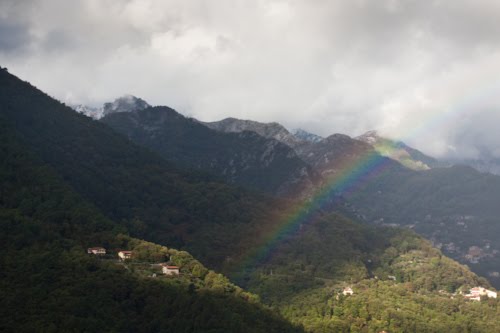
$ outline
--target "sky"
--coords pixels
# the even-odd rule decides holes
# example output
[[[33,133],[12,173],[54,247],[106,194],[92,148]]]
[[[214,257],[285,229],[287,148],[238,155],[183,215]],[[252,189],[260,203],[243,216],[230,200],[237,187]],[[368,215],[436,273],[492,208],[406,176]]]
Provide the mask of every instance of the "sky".
[[[215,0],[0,0],[0,65],[65,103],[96,106],[125,94],[139,96],[154,105],[167,105],[186,115],[208,122],[233,117],[268,122],[277,121],[289,128],[299,127],[323,136],[339,132],[355,136],[374,129],[387,136],[400,139],[435,157],[451,156],[473,158],[484,152],[500,158],[500,1],[496,0],[307,0]]]

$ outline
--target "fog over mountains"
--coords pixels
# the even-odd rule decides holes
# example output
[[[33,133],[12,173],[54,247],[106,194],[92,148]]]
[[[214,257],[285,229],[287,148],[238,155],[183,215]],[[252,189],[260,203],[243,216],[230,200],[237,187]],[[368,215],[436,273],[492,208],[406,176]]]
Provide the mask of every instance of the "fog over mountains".
[[[267,1],[235,4],[229,0],[207,5],[204,1],[156,0],[108,2],[78,0],[69,2],[61,0],[28,1],[7,0],[0,2],[0,63],[67,104],[81,104],[97,106],[126,92],[143,97],[155,105],[167,105],[203,121],[215,121],[229,117],[267,122],[277,121],[288,128],[301,128],[325,137],[334,132],[357,136],[374,129],[387,137],[399,139],[431,156],[457,158],[483,159],[483,151],[497,159],[500,155],[494,144],[499,141],[496,126],[500,121],[497,73],[500,69],[500,26],[498,18],[499,3],[493,0],[469,1],[346,1],[338,0],[316,3],[305,1]]]
[[[485,147],[480,148],[478,155],[474,158],[466,157],[461,157],[455,152],[449,156],[437,159],[409,146],[398,138],[392,139],[375,130],[371,130],[354,138],[367,143],[372,146],[381,154],[397,161],[410,169],[419,170],[426,170],[436,167],[448,167],[454,165],[468,165],[481,172],[500,175],[500,158],[496,157],[494,153]],[[277,122],[263,123],[252,120],[242,120],[234,118],[226,118],[220,121],[208,122],[200,122],[193,118],[201,124],[218,131],[233,133],[240,133],[244,131],[254,132],[268,139],[274,139],[283,143],[292,148],[307,161],[310,147],[314,144],[326,143],[325,138],[300,128],[289,130]],[[107,115],[114,113],[141,111],[151,106],[147,101],[131,95],[124,95],[111,102],[107,102],[99,107],[94,107],[80,104],[71,106],[76,111],[98,120]]]
[[[496,287],[500,281],[497,215],[500,177],[481,174],[468,167],[438,168],[416,172],[381,154],[376,146],[336,133],[320,141],[293,139],[282,125],[232,119],[215,130],[168,107],[145,107],[140,99],[128,96],[104,105],[111,112],[97,121],[82,115],[0,68],[1,171],[0,211],[4,246],[0,259],[4,266],[1,286],[0,329],[31,332],[47,327],[59,331],[134,331],[306,332],[378,330],[432,332],[463,332],[468,326],[479,332],[497,332],[498,304]],[[323,183],[311,184],[315,191],[307,197],[272,197],[273,189],[262,187],[274,182],[285,183],[295,176],[292,166],[307,162]],[[383,173],[350,174],[355,178],[368,180],[354,196],[332,179],[341,179],[367,159],[381,163]],[[224,183],[213,177],[230,168],[235,176],[260,167],[244,181],[252,181],[268,194]],[[126,247],[129,257],[116,260]],[[432,244],[409,229],[431,238]],[[445,256],[473,265],[469,268]],[[212,169],[215,163],[226,169]],[[243,186],[240,178],[232,182]],[[409,147],[395,145],[407,152]],[[414,200],[415,188],[420,195]]]
[[[0,0],[0,245],[0,332],[165,332],[256,333],[397,332],[500,333],[500,130],[500,2],[496,0],[343,0],[313,1],[301,0],[217,1],[195,0]]]

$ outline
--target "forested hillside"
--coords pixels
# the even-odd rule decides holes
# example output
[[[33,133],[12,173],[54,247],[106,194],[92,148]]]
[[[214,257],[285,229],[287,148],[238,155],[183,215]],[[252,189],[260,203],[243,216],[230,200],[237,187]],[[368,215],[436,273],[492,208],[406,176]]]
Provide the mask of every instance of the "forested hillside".
[[[73,189],[96,206],[109,218],[129,229],[135,236],[179,248],[184,248],[188,245],[193,254],[213,267],[220,267],[229,253],[245,246],[259,235],[255,222],[270,219],[270,209],[277,201],[217,182],[205,174],[182,171],[157,155],[134,144],[105,125],[77,113],[2,70],[0,78],[3,89],[0,93],[0,103],[3,107],[2,114],[15,129],[29,148],[36,152],[40,159],[56,170]]]
[[[257,296],[245,292],[221,275],[209,270],[187,253],[141,241],[119,233],[127,233],[127,229],[106,218],[93,206],[76,193],[56,174],[55,170],[41,161],[23,145],[6,122],[3,113],[0,117],[0,181],[2,185],[0,193],[1,252],[0,261],[2,269],[0,273],[0,331],[13,332],[83,332],[105,332],[109,331],[132,332],[265,332],[300,331],[259,304]],[[168,259],[182,268],[182,276],[170,279],[154,278],[135,268],[135,261],[161,262]],[[116,252],[112,258],[100,259],[86,254],[86,248],[98,245],[115,252],[119,249],[133,250],[137,259],[126,265],[116,263]]]
[[[447,255],[468,265],[476,272],[488,278],[498,288],[500,284],[500,279],[497,274],[500,269],[500,246],[497,239],[500,234],[498,198],[500,197],[500,177],[489,174],[482,174],[469,167],[456,166],[448,168],[439,168],[418,172],[402,169],[393,173],[385,173],[374,179],[362,190],[347,198],[356,208],[359,213],[365,215],[369,221],[384,225],[408,227],[427,237]]]
[[[445,257],[413,232],[369,226],[354,222],[338,214],[329,214],[306,202],[279,200],[220,183],[205,175],[182,171],[159,156],[134,144],[105,125],[78,114],[5,71],[0,71],[1,143],[1,193],[2,234],[1,277],[2,301],[1,324],[3,330],[32,331],[39,329],[51,331],[284,332],[301,331],[300,325],[310,332],[377,332],[383,329],[398,332],[440,332],[445,325],[455,331],[495,332],[499,306],[498,300],[468,301],[459,294],[474,286],[492,287],[466,268]],[[131,262],[119,263],[109,258],[97,259],[84,253],[89,246],[103,246],[115,254],[120,249],[132,250],[137,255]],[[155,271],[151,264],[168,260],[182,268],[179,278],[152,277]],[[230,278],[254,294],[246,292],[210,269],[223,269]],[[341,293],[348,286],[355,291],[347,297]],[[259,296],[272,310],[258,303]],[[306,212],[299,220],[297,212]],[[276,312],[290,321],[286,323]]]
[[[281,125],[274,123],[269,124],[235,119],[227,119],[208,125],[221,131],[235,132],[233,131],[251,130],[265,136],[276,138],[287,144],[318,173],[323,176],[323,183],[328,187],[331,181],[353,173],[357,169],[365,171],[355,176],[355,186],[347,193],[339,193],[351,206],[352,217],[380,225],[409,227],[429,239],[446,254],[459,261],[470,266],[473,271],[489,279],[496,287],[500,289],[500,231],[498,199],[500,195],[500,177],[491,174],[481,173],[470,167],[453,166],[448,162],[440,162],[403,143],[384,138],[372,130],[355,139],[343,134],[334,134],[326,138],[314,141],[297,141]]]
[[[498,332],[497,319],[500,314],[500,302],[495,299],[486,300],[479,304],[465,299],[460,293],[467,293],[470,287],[477,285],[489,286],[488,282],[478,277],[463,266],[444,256],[428,242],[411,232],[405,232],[392,228],[377,228],[356,224],[336,215],[319,218],[303,228],[299,234],[290,238],[272,250],[267,261],[254,272],[247,282],[248,289],[262,296],[263,301],[279,309],[285,317],[296,323],[301,323],[310,332],[379,332],[383,330],[390,332]],[[342,294],[347,288],[351,288],[354,294]]]

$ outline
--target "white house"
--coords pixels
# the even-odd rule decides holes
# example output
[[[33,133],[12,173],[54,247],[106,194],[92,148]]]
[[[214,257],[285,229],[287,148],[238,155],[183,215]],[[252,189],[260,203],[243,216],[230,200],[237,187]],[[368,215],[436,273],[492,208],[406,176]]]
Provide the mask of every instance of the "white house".
[[[130,259],[131,259],[133,252],[131,251],[127,251],[123,250],[118,252],[118,256],[121,260]]]
[[[346,287],[345,289],[344,287],[342,294],[345,295],[353,295],[354,293],[351,287]]]
[[[179,267],[177,266],[167,265],[163,265],[162,270],[162,272],[166,275],[179,275]]]
[[[497,298],[497,292],[481,287],[473,287],[475,288],[471,288],[469,294],[464,295],[465,298],[472,300],[479,301],[481,297],[482,296],[486,296],[489,298]]]
[[[87,251],[88,254],[101,255],[105,255],[106,253],[106,249],[102,247],[90,247],[92,248],[88,248]]]

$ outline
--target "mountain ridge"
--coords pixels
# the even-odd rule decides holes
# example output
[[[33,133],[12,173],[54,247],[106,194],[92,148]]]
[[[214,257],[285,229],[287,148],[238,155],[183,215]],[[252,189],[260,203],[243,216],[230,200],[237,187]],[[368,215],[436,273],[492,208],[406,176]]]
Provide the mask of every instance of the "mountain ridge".
[[[207,171],[231,183],[245,186],[251,189],[258,190],[281,196],[300,195],[311,191],[317,177],[307,164],[298,158],[293,150],[286,145],[275,139],[263,137],[250,131],[226,133],[215,131],[194,120],[185,117],[168,107],[155,107],[141,110],[131,113],[116,113],[103,117],[101,121],[138,143],[158,153],[166,159],[187,167]]]
[[[241,274],[241,282],[259,295],[291,322],[302,324],[310,331],[338,330],[407,331],[417,327],[422,331],[438,331],[444,327],[458,332],[469,326],[480,332],[497,331],[495,299],[472,304],[457,293],[477,285],[489,286],[488,282],[446,257],[414,232],[366,225],[323,210],[316,211],[303,220],[296,220],[297,210],[305,202],[274,199],[217,182],[212,179],[181,170],[152,152],[134,143],[104,124],[75,113],[31,86],[4,73],[0,73],[0,100],[2,124],[15,133],[24,146],[81,198],[101,212],[102,216],[87,215],[80,207],[70,210],[57,208],[71,203],[72,196],[38,184],[45,179],[41,171],[17,174],[21,169],[9,159],[1,159],[5,166],[0,175],[10,187],[2,186],[1,213],[9,216],[10,226],[17,226],[9,242],[14,249],[8,257],[1,254],[2,263],[9,262],[9,283],[21,282],[24,291],[31,280],[20,278],[15,267],[49,268],[51,273],[41,275],[53,283],[50,290],[74,276],[56,273],[66,269],[86,279],[95,269],[95,263],[83,264],[73,255],[63,254],[67,261],[56,260],[59,246],[49,253],[41,253],[41,259],[21,256],[17,249],[27,251],[30,234],[41,235],[40,242],[53,239],[80,253],[84,247],[77,248],[55,234],[39,233],[27,223],[21,223],[6,202],[30,218],[44,218],[57,233],[86,236],[77,228],[98,228],[100,238],[91,238],[93,246],[105,240],[112,241],[103,221],[115,221],[109,226],[113,232],[128,231],[130,235],[191,252],[210,268],[220,268],[232,277]],[[171,308],[167,298],[148,298],[150,287],[143,287],[139,296],[129,280],[113,284],[114,278],[108,278],[106,284],[115,285],[119,301],[132,297],[144,316],[135,317],[134,312],[126,314],[148,323],[145,330],[168,326],[174,332],[188,327],[191,331],[210,329],[222,331],[292,331],[297,328],[258,311],[247,317],[241,303],[221,299],[224,309],[214,314],[228,319],[209,323],[217,303],[209,294],[206,303],[193,302],[190,285],[176,298],[180,304],[194,305],[200,318],[193,318],[190,311],[182,306]],[[78,312],[73,299],[63,293],[65,304],[49,302],[53,315],[72,319]],[[100,290],[97,278],[75,283],[70,295],[83,295],[82,285],[89,286],[94,293],[84,301],[90,302]],[[338,295],[347,284],[351,284],[355,294],[351,298]],[[21,307],[8,292],[10,305],[8,316]],[[400,311],[396,312],[386,296],[396,297]],[[348,136],[330,136],[329,141],[343,140],[354,144]],[[269,251],[262,256],[246,252],[254,248]],[[234,288],[213,278],[210,285]],[[119,324],[124,315],[108,321],[108,325]],[[252,328],[247,325],[260,315],[265,315]],[[163,289],[153,282],[156,291],[155,295],[164,295]],[[15,152],[9,155],[16,161],[25,153]],[[28,269],[26,276],[36,279],[39,275]],[[125,326],[104,326],[110,330],[119,330]],[[2,140],[8,151],[15,144]],[[45,326],[51,317],[41,314]],[[89,330],[104,325],[98,320]],[[439,288],[445,288],[449,294],[439,294]],[[154,300],[151,307],[142,308],[148,301]],[[19,321],[8,320],[9,324],[20,326]],[[71,328],[71,322],[65,321],[64,329]],[[23,161],[20,166],[29,166],[33,162]],[[165,317],[164,310],[177,315]],[[112,248],[125,246],[117,242]],[[41,194],[31,198],[32,191]],[[23,178],[27,184],[16,183]]]
[[[355,138],[356,139],[368,143],[377,151],[381,154],[401,163],[403,165],[411,169],[419,171],[420,170],[427,170],[440,165],[437,160],[424,154],[416,149],[410,147],[401,141],[396,141],[380,136],[377,131],[372,130],[365,133]]]
[[[151,106],[147,102],[142,99],[135,96],[128,94],[122,96],[117,98],[112,102],[108,102],[104,103],[101,107],[93,107],[82,104],[75,104],[69,106],[77,112],[98,120],[107,115],[118,112],[130,112],[139,111],[147,108]]]

